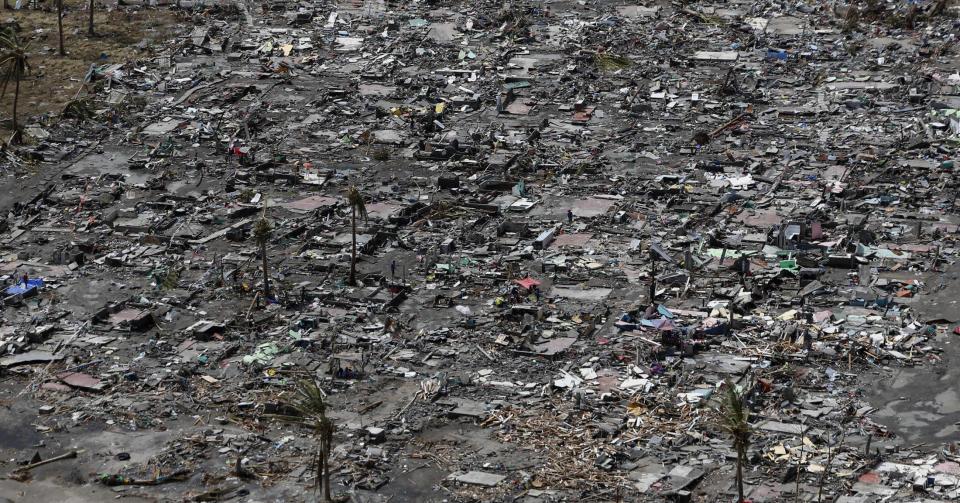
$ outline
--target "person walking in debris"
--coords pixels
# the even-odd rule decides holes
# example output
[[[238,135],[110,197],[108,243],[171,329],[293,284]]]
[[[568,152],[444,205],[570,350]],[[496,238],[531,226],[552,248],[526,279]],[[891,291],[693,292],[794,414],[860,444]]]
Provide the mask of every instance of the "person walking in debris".
[[[572,211],[572,209],[568,209],[567,213],[568,223],[572,223],[573,221],[574,215]]]
[[[397,264],[395,259],[391,261],[390,267],[391,273],[391,277],[394,278],[396,277],[396,266]]]

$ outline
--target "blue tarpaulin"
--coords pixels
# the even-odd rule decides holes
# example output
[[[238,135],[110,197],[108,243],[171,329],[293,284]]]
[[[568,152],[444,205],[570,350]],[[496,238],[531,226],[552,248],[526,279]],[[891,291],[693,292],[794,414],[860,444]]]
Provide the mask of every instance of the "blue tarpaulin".
[[[775,60],[786,61],[788,58],[788,54],[785,50],[775,49],[768,49],[766,55],[766,59],[771,60]]]
[[[26,283],[21,281],[14,285],[7,288],[5,292],[8,295],[21,295],[43,286],[44,282],[42,279],[36,278],[38,279],[28,279]]]

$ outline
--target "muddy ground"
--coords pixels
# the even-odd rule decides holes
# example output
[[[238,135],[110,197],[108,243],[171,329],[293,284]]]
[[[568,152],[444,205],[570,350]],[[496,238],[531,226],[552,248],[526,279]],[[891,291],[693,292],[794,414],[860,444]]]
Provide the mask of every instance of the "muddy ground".
[[[178,11],[165,9],[135,9],[116,10],[98,3],[94,18],[95,35],[91,37],[88,32],[89,11],[85,0],[65,0],[63,22],[65,57],[58,54],[58,32],[55,5],[49,2],[41,3],[38,10],[23,9],[0,12],[4,24],[19,27],[18,36],[27,47],[31,72],[21,84],[18,111],[21,121],[29,115],[58,114],[66,103],[78,96],[85,95],[82,84],[91,64],[102,65],[131,62],[152,57],[159,48],[178,39],[174,36],[184,23],[189,23],[189,15]],[[14,90],[12,81],[0,104],[0,133],[9,133]]]
[[[884,368],[866,375],[861,379],[869,400],[878,410],[874,415],[875,419],[897,433],[905,445],[923,444],[933,446],[958,441],[960,430],[960,335],[948,333],[939,337],[933,342],[943,349],[942,353],[930,358],[926,365],[913,367]],[[923,318],[932,320],[943,319],[955,324],[960,318],[960,264],[955,264],[944,273],[928,275],[927,283],[931,288],[930,292],[917,297],[911,305]]]

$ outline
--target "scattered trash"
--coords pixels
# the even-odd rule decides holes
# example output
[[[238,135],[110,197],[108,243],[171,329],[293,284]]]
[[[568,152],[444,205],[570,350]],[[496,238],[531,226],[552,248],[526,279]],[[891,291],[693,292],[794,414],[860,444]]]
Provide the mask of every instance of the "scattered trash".
[[[182,1],[151,4],[129,0],[111,8],[117,22],[169,8],[186,21],[178,37],[128,53],[97,47],[62,112],[20,118],[26,142],[8,144],[0,157],[1,368],[8,413],[6,458],[20,464],[10,478],[45,477],[44,487],[98,481],[111,496],[206,501],[230,499],[302,501],[311,485],[350,501],[566,501],[903,501],[960,499],[960,456],[953,441],[960,314],[956,156],[960,132],[960,76],[956,75],[956,5],[941,1],[841,3],[408,2],[235,3]],[[103,473],[31,470],[58,459],[28,463],[53,445],[78,446],[66,455]],[[45,68],[50,43],[42,30],[25,30],[35,41],[34,68]],[[305,400],[323,410],[303,412]]]

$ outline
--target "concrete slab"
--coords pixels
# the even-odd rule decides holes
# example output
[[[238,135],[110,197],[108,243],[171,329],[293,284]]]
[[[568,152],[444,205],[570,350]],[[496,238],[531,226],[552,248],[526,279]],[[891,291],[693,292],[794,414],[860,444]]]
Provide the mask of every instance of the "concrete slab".
[[[505,476],[486,472],[471,471],[463,474],[452,474],[449,478],[458,482],[470,485],[476,485],[486,487],[495,487],[507,478]]]

